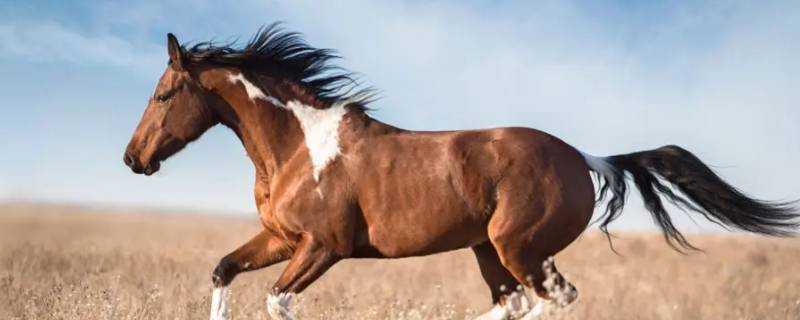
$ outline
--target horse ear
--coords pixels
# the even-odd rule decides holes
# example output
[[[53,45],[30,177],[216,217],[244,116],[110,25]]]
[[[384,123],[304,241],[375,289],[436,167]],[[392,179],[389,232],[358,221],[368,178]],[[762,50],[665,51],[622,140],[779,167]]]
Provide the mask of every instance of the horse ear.
[[[174,69],[178,71],[184,70],[185,57],[184,56],[183,51],[176,37],[172,33],[168,33],[167,37],[168,39],[168,52],[170,60],[170,66]]]

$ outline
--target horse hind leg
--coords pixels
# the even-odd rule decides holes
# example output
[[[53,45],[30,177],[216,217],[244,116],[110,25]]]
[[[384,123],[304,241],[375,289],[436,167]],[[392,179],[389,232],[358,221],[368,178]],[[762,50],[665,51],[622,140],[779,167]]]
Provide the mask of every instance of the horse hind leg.
[[[528,288],[532,289],[539,299],[532,299],[528,301],[536,300],[536,304],[526,310],[520,310],[515,313],[516,315],[523,314],[520,316],[515,316],[514,319],[529,320],[539,319],[545,312],[545,307],[554,306],[558,308],[563,308],[569,305],[577,299],[578,293],[576,287],[572,284],[556,269],[553,257],[551,256],[546,258],[523,257],[513,258],[503,258],[503,263],[516,278]],[[524,294],[524,291],[517,291],[517,294]]]
[[[533,290],[539,298],[539,303],[543,300],[551,301],[559,306],[565,306],[576,300],[578,296],[577,290],[556,268],[553,256],[562,250],[579,236],[586,226],[578,222],[585,219],[587,223],[591,213],[591,207],[581,208],[563,203],[553,206],[546,206],[540,202],[501,202],[488,225],[488,235],[501,263],[518,282]],[[542,305],[537,303],[531,314],[541,313]]]
[[[491,293],[493,303],[503,303],[504,296],[512,290],[515,290],[520,284],[512,274],[501,264],[496,251],[490,242],[487,241],[472,248],[477,260],[481,274]]]
[[[576,300],[578,296],[578,292],[574,285],[569,282],[556,270],[553,257],[552,256],[542,261],[542,272],[544,280],[540,280],[532,274],[527,277],[528,286],[533,288],[539,298],[536,304],[531,310],[532,311],[517,319],[521,320],[539,320],[545,312],[545,305],[546,301],[558,307],[563,308],[567,306]]]
[[[495,306],[487,312],[479,316],[476,320],[485,320],[506,319],[510,317],[517,319],[537,319],[543,312],[543,306],[541,298],[536,305],[532,305],[533,301],[527,294],[521,283],[527,283],[526,287],[533,288],[539,297],[550,300],[560,306],[566,306],[577,298],[577,289],[561,275],[556,268],[552,257],[543,260],[539,268],[531,272],[526,268],[524,272],[525,282],[518,281],[516,276],[509,271],[502,263],[494,246],[488,241],[472,248],[476,256],[480,269],[481,274],[490,289]],[[518,277],[523,277],[522,272]]]
[[[542,286],[548,298],[560,306],[564,307],[570,304],[576,300],[578,296],[578,292],[575,286],[564,278],[565,277],[556,270],[554,258],[551,256],[542,262],[542,269],[544,273],[544,281],[542,281]]]
[[[556,268],[554,258],[551,256],[541,261],[541,272],[532,272],[526,277],[526,281],[534,290],[539,297],[554,303],[558,306],[565,307],[575,301],[578,296],[577,288],[564,277]]]
[[[485,313],[478,316],[475,320],[495,320],[512,318],[524,320],[529,319],[538,319],[544,313],[544,306],[540,298],[536,305],[532,305],[533,301],[528,295],[518,280],[501,262],[497,252],[489,241],[472,248],[476,256],[480,268],[481,274],[491,291],[494,307]],[[539,297],[551,301],[559,306],[565,306],[577,299],[577,291],[574,286],[565,279],[558,271],[555,266],[554,259],[550,257],[542,261],[540,269],[530,272],[526,271],[525,280],[526,286],[533,289]]]
[[[538,297],[552,302],[559,306],[563,307],[568,305],[576,300],[578,296],[578,292],[574,285],[569,282],[556,268],[554,258],[549,255],[536,255],[534,249],[529,246],[522,246],[506,245],[499,243],[494,243],[497,249],[500,260],[505,268],[521,283],[532,289]],[[540,312],[542,307],[541,300],[534,308],[534,313]]]
[[[521,283],[534,290],[537,296],[561,306],[565,306],[576,300],[578,296],[576,288],[559,273],[552,257],[572,243],[585,229],[589,222],[594,208],[594,191],[588,174],[570,167],[558,167],[556,172],[540,173],[549,179],[539,179],[531,184],[518,180],[507,180],[500,190],[497,207],[488,224],[488,238],[496,250],[503,266]]]
[[[493,308],[476,318],[475,320],[494,320],[505,319],[514,314],[519,313],[519,309],[528,309],[530,304],[529,300],[522,290],[520,283],[515,278],[501,263],[495,249],[489,241],[485,241],[487,242],[471,247],[476,257],[482,277],[489,288],[492,296]]]

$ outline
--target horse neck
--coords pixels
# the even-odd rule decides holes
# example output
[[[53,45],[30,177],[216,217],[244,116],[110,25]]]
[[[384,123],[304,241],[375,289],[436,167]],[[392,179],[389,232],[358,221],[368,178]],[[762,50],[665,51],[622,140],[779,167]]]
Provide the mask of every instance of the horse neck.
[[[276,106],[272,100],[261,97],[251,97],[251,93],[241,89],[243,85],[229,80],[231,72],[224,72],[213,75],[218,79],[214,80],[212,86],[226,103],[220,104],[218,112],[222,124],[232,129],[240,140],[254,165],[258,176],[268,181],[298,150],[302,144],[303,134],[298,122],[293,119],[291,112],[282,107]],[[269,93],[277,95],[268,97],[278,99],[285,99],[288,91],[283,88],[271,88]],[[258,79],[253,79],[253,83],[260,86]],[[281,92],[279,97],[275,92]]]
[[[253,76],[249,79],[239,78],[235,81],[230,81],[232,74],[236,75],[238,71],[219,73],[213,86],[226,102],[220,113],[221,122],[232,129],[237,134],[254,164],[258,175],[268,181],[288,160],[296,155],[306,141],[301,119],[294,113],[298,103],[304,105],[299,108],[312,108],[318,111],[335,113],[337,108],[343,108],[341,116],[336,127],[328,128],[344,135],[335,140],[352,142],[370,135],[378,135],[402,131],[402,130],[373,119],[358,108],[351,108],[344,102],[328,106],[314,96],[308,94],[298,85],[274,80],[269,78]],[[314,113],[310,117],[314,118],[327,116]],[[242,84],[243,80],[249,82],[249,86]],[[311,151],[315,146],[305,146]],[[320,134],[316,131],[308,134]]]

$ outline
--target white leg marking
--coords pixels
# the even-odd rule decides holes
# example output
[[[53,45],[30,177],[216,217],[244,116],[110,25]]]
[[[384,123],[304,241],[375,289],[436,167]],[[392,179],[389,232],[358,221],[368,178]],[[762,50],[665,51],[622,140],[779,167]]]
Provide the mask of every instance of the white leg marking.
[[[505,302],[505,306],[509,314],[516,319],[528,313],[531,309],[530,300],[524,289],[520,286],[517,290],[513,292],[506,296]]]
[[[530,314],[535,318],[533,319],[537,319],[543,314],[544,310],[544,304],[543,299],[538,299],[537,303],[532,310]]]
[[[531,312],[530,299],[523,288],[521,287],[517,290],[505,296],[505,305],[496,305],[489,311],[475,318],[475,320],[495,320],[518,319],[538,319],[536,318],[528,318],[528,316]]]
[[[473,320],[502,320],[506,319],[509,315],[507,309],[503,306],[498,304],[491,309],[485,313],[478,316]]]
[[[214,288],[212,294],[211,306],[210,315],[210,320],[230,320],[230,312],[229,305],[230,293],[229,288],[225,286],[226,287]]]
[[[555,269],[554,262],[554,258],[551,256],[541,264],[546,277],[545,281],[542,284],[545,288],[552,302],[559,307],[565,307],[577,299],[577,291],[574,286],[565,279],[559,284],[559,275]]]
[[[544,305],[542,299],[539,299],[537,303],[530,312],[529,312],[522,317],[516,319],[523,320],[540,320],[544,312]]]
[[[289,308],[291,301],[295,294],[289,293],[281,293],[276,296],[271,294],[267,296],[267,311],[271,318],[277,320],[294,320]]]

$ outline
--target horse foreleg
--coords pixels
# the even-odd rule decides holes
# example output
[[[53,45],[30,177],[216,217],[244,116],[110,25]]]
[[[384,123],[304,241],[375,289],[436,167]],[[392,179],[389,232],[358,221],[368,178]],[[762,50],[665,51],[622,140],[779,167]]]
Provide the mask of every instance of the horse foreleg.
[[[306,234],[299,242],[290,261],[275,284],[267,300],[267,310],[269,315],[274,319],[280,319],[282,320],[293,319],[289,306],[294,295],[300,292],[318,278],[334,264],[341,259],[341,256],[317,240],[313,236]]]
[[[226,320],[230,318],[229,297],[230,295],[228,286],[236,275],[242,272],[260,269],[285,260],[290,256],[291,252],[290,248],[284,241],[265,229],[239,248],[222,258],[212,273],[212,281],[214,288],[212,294],[210,317],[211,320]]]

